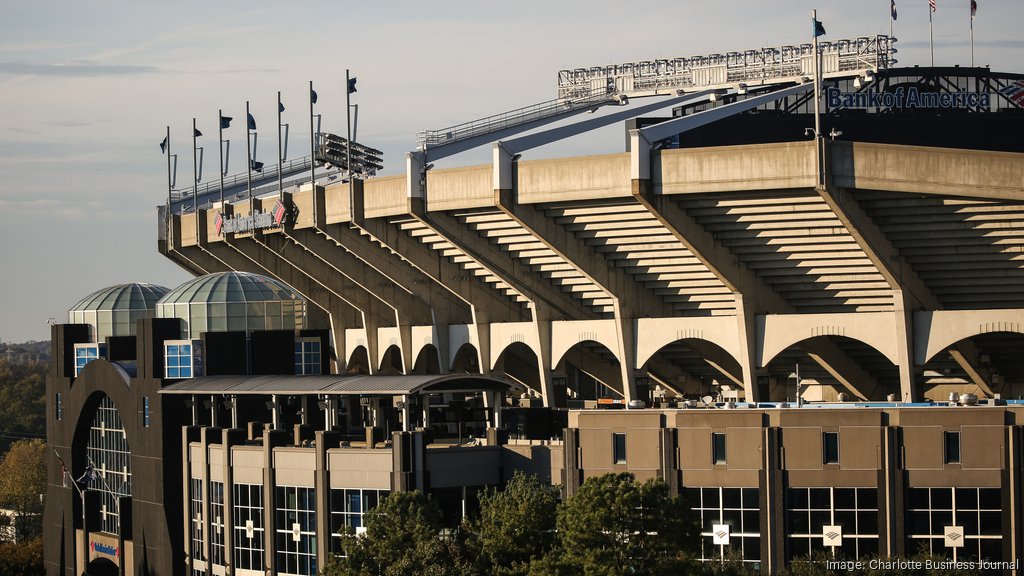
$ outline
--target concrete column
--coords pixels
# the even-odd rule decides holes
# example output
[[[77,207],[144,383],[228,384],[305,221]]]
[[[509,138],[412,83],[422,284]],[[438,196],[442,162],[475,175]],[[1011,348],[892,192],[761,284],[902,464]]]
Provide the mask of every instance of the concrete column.
[[[882,482],[879,487],[879,499],[880,513],[883,520],[880,524],[880,554],[890,557],[906,555],[907,551],[904,545],[904,519],[902,513],[904,509],[905,474],[903,467],[903,450],[901,428],[887,426],[882,429],[883,433],[882,443]]]
[[[621,378],[626,404],[633,400],[641,400],[649,404],[649,395],[642,398],[638,397],[635,375],[636,353],[636,321],[631,314],[625,313],[616,298],[615,308],[616,312],[616,334],[618,342]]]
[[[550,368],[551,362],[551,320],[547,317],[541,317],[537,312],[537,306],[533,304],[533,324],[537,333],[538,347],[537,353],[538,357],[539,383],[542,394],[543,402],[545,407],[555,407],[556,401],[554,394],[554,390],[552,372]]]
[[[1009,504],[1004,516],[1006,526],[1004,533],[1009,541],[1009,545],[1004,544],[1004,555],[1007,560],[1011,560],[1021,558],[1021,535],[1024,528],[1024,516],[1021,511],[1021,498],[1024,493],[1021,480],[1022,426],[1006,426],[1006,446],[1007,454],[1006,465],[1004,469],[1004,493],[1008,493]],[[1019,566],[1015,569],[1010,571],[1011,575],[1018,576],[1024,572]]]
[[[224,519],[223,523],[225,532],[224,537],[226,573],[227,576],[234,574],[234,552],[233,485],[233,468],[231,464],[231,450],[234,445],[244,442],[244,434],[242,430],[234,429],[224,429],[222,433],[222,443],[224,451],[223,466],[224,490]]]
[[[330,524],[330,486],[328,466],[328,449],[337,446],[340,434],[333,432],[315,431],[315,445],[316,457],[314,478],[316,515],[315,530],[317,537],[317,558],[318,566],[324,566],[330,560],[330,547],[332,535]]]
[[[784,554],[785,548],[784,472],[781,468],[779,451],[781,443],[779,428],[766,426],[763,430],[762,445],[763,459],[761,472],[759,476],[760,501],[762,513],[761,526],[761,569],[763,574],[776,574],[785,564]]]
[[[898,368],[900,379],[901,401],[914,402],[920,400],[920,392],[914,382],[913,312],[910,306],[909,298],[903,290],[893,290],[896,319],[896,337],[899,361]]]
[[[758,402],[768,400],[767,398],[760,398],[760,394],[757,388],[757,367],[756,363],[758,342],[764,342],[764,333],[763,324],[759,330],[754,307],[750,298],[741,294],[735,294],[736,305],[737,333],[739,341],[737,361],[740,363],[746,402]]]

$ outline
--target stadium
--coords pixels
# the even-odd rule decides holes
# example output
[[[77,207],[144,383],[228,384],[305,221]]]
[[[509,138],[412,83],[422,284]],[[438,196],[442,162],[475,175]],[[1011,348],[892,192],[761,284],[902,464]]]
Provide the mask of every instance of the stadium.
[[[560,71],[555,100],[420,134],[402,175],[377,176],[380,152],[347,136],[315,135],[311,156],[199,186],[175,189],[168,149],[168,188],[157,218],[158,250],[198,278],[172,290],[146,285],[117,286],[85,298],[53,332],[55,366],[48,382],[48,443],[53,447],[46,515],[48,574],[314,574],[336,550],[336,535],[390,491],[421,489],[434,494],[454,522],[472,506],[475,492],[525,470],[573,493],[587,477],[618,470],[663,479],[702,518],[702,560],[738,557],[768,574],[815,550],[846,558],[894,557],[924,550],[956,560],[1013,560],[1021,556],[1020,469],[1024,380],[1024,144],[1024,76],[976,68],[896,68],[894,37],[873,37]],[[528,160],[536,148],[616,124],[624,127],[625,153]],[[435,169],[435,162],[481,147],[492,149],[489,164]]]

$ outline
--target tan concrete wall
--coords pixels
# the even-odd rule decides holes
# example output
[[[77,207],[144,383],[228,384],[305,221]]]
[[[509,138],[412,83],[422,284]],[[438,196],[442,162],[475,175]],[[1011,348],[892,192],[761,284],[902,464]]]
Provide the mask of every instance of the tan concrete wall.
[[[405,175],[393,176],[369,179],[364,182],[364,214],[366,218],[374,218],[406,214],[409,210]]]
[[[360,449],[356,448],[346,449],[328,449],[328,468],[330,472],[329,479],[331,488],[370,488],[391,490],[391,476],[393,469],[393,457],[391,449]]]
[[[222,445],[209,445],[208,449],[210,472],[209,480],[223,482],[224,480],[223,476],[224,464],[224,451]]]
[[[797,188],[813,187],[816,179],[815,155],[813,141],[790,143],[716,147],[692,149],[663,150],[653,156],[652,163],[652,182],[656,193],[675,194]]]
[[[326,223],[330,224],[342,222],[347,222],[351,220],[349,185],[346,183],[337,182],[325,187],[324,194],[325,211],[324,215]],[[310,206],[310,214],[313,212]]]
[[[427,173],[427,210],[436,211],[494,206],[494,194],[492,180],[492,165],[473,166],[438,170],[432,170]]]
[[[913,193],[957,195],[993,198],[1019,199],[1024,192],[1024,154],[868,143],[836,143],[832,147],[833,182],[842,187]]]
[[[181,245],[184,246],[193,246],[197,244],[196,227],[196,214],[194,212],[180,215]]]
[[[629,154],[602,155],[518,162],[517,175],[518,202],[522,204],[602,198],[625,198],[631,195]]]
[[[596,411],[583,413],[579,416],[581,457],[581,463],[587,477],[612,472],[632,472],[639,478],[655,477],[660,468],[662,447],[660,431],[663,427],[661,413],[654,411]],[[626,437],[626,464],[618,464],[614,463],[613,446],[613,435],[617,433],[624,433]]]
[[[263,484],[263,449],[259,446],[237,446],[232,448],[232,472],[234,483]]]
[[[314,486],[315,478],[314,474],[316,457],[314,448],[296,448],[286,447],[284,448],[274,448],[273,453],[273,465],[275,472],[277,485],[288,486],[303,486],[310,487]]]

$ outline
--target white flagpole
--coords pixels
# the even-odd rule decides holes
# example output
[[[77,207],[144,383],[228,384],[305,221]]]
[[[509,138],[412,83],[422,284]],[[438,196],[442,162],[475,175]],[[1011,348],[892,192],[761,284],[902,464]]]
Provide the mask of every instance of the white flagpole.
[[[975,65],[974,40],[974,31],[973,27],[974,17],[973,4],[969,4],[969,10],[971,11],[970,18],[970,30],[971,52],[971,66],[974,67]]]
[[[930,41],[931,67],[934,67],[934,54],[933,31],[933,13],[934,11],[931,7],[930,3],[928,7],[929,15],[929,29]]]

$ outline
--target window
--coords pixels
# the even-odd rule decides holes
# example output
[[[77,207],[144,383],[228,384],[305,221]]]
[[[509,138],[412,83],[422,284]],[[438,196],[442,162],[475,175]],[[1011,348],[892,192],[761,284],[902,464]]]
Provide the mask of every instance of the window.
[[[55,416],[57,420],[62,420],[63,410],[61,393],[56,393],[55,398]]]
[[[191,378],[203,375],[202,358],[202,340],[178,340],[176,341],[165,341],[164,346],[165,370],[165,378]]]
[[[75,358],[75,369],[74,374],[76,378],[88,363],[99,358],[106,358],[106,344],[96,343],[89,343],[87,344],[74,344]]]
[[[701,530],[701,543],[700,560],[705,561],[731,559],[737,556],[751,568],[758,569],[760,560],[761,510],[759,500],[759,488],[732,488],[704,487],[702,488],[687,488],[683,490],[685,504],[692,509],[700,520]],[[729,545],[714,545],[714,527],[721,524],[729,525]]]
[[[143,425],[145,427],[150,427],[150,412],[149,399],[146,395],[143,399],[142,413]]]
[[[321,343],[319,338],[298,338],[295,343],[295,375],[317,375],[321,374]]]
[[[727,460],[726,445],[726,437],[725,433],[712,433],[712,455],[714,464],[726,464]]]
[[[336,554],[342,553],[341,545],[343,533],[348,529],[355,533],[360,533],[365,525],[363,516],[389,495],[389,491],[385,490],[365,489],[332,489],[331,494],[331,541],[332,551]]]
[[[264,534],[263,511],[263,486],[259,484],[233,484],[234,565],[237,569],[264,571]]]
[[[823,448],[823,464],[839,464],[839,432],[824,432],[822,440]]]
[[[946,431],[944,434],[944,447],[945,463],[960,463],[960,431]]]
[[[613,464],[626,464],[626,433],[613,433]]]
[[[104,395],[101,399],[90,428],[86,454],[89,463],[95,469],[95,477],[89,483],[89,489],[100,491],[101,531],[111,534],[120,534],[120,497],[131,496],[131,454],[123,424],[118,411],[109,397]]]
[[[317,551],[315,507],[315,489],[306,487],[294,487],[278,486],[276,490],[275,538],[277,551],[276,558],[276,569],[279,574],[289,574],[301,576],[315,576],[318,572],[316,555]]]
[[[212,564],[220,565],[224,565],[225,561],[225,552],[224,531],[225,527],[224,512],[224,486],[223,482],[210,481],[209,500],[210,540],[211,544],[210,559]]]
[[[192,549],[191,556],[194,561],[204,561],[203,518],[203,484],[202,479],[190,478],[191,494],[190,503],[191,501],[190,517]]]
[[[823,553],[830,556],[856,559],[877,557],[879,531],[878,492],[877,488],[852,488],[830,487],[826,488],[788,488],[785,493],[786,547],[787,560],[805,558],[812,554]],[[838,526],[842,529],[840,546],[825,546],[823,537],[825,527]]]
[[[999,561],[1003,559],[1003,506],[1001,490],[996,488],[943,487],[939,488],[909,488],[906,493],[905,546],[908,554],[922,552],[953,558],[957,561],[973,561],[984,559]],[[963,547],[947,548],[945,544],[946,527],[961,527]]]

